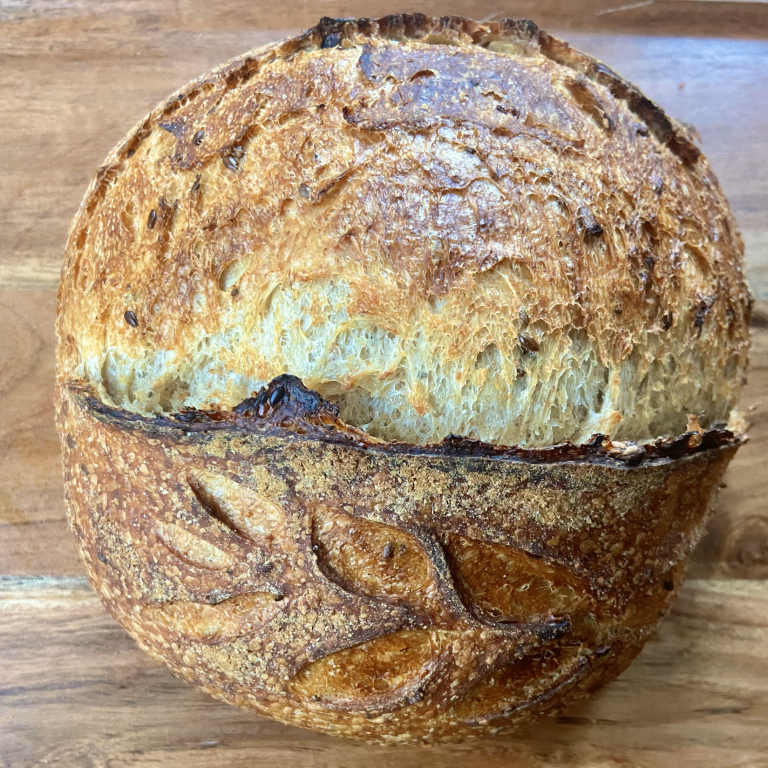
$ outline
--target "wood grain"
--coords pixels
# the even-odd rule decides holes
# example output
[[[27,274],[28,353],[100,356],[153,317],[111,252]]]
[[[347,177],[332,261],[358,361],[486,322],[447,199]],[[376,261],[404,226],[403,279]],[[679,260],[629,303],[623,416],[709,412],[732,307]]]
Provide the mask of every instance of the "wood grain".
[[[703,146],[734,207],[747,246],[747,276],[757,297],[751,369],[741,404],[752,422],[751,438],[729,470],[709,530],[693,557],[688,581],[670,618],[628,671],[595,698],[514,737],[432,750],[372,748],[281,726],[220,704],[178,681],[146,657],[104,611],[85,582],[64,517],[58,445],[53,425],[53,324],[56,286],[68,225],[95,169],[115,142],[156,103],[195,76],[241,52],[312,25],[322,16],[378,15],[406,8],[389,0],[311,0],[281,5],[263,0],[100,0],[0,0],[0,483],[0,575],[0,600],[0,768],[52,765],[69,768],[301,766],[305,768],[437,766],[529,767],[768,768],[768,249],[768,3],[721,0],[573,0],[453,0],[418,4],[424,12],[465,14],[479,18],[528,17],[613,66],[675,116],[698,126]]]
[[[0,573],[35,573],[44,574],[79,573],[79,565],[73,541],[66,530],[63,501],[63,488],[58,440],[53,424],[54,342],[53,333],[56,299],[54,291],[2,292],[0,296],[0,412],[4,415],[0,421]]]
[[[592,699],[572,707],[555,722],[551,719],[514,736],[439,748],[375,748],[279,725],[219,703],[179,681],[139,651],[129,637],[108,617],[83,580],[5,579],[0,580],[0,701],[0,766],[19,768],[46,765],[68,768],[171,766],[208,768],[280,765],[307,768],[360,766],[437,768],[459,762],[491,768],[562,766],[716,768],[768,766],[768,692],[763,682],[768,678],[768,583],[743,581],[688,582],[672,614],[629,670]]]

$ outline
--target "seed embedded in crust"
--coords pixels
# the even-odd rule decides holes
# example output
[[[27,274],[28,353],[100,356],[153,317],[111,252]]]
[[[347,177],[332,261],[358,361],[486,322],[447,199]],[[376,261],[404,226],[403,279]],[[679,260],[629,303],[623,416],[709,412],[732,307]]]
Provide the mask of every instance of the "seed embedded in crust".
[[[524,350],[530,353],[534,353],[539,351],[540,345],[538,341],[532,337],[528,335],[524,334],[519,334],[518,337],[520,344]]]
[[[129,310],[124,313],[124,319],[130,326],[134,328],[138,326],[138,319],[136,315],[133,311]]]
[[[321,49],[327,49],[337,47],[341,44],[341,38],[339,34],[335,33],[330,34],[326,35],[321,44]]]
[[[286,395],[286,389],[282,386],[278,386],[271,394],[269,398],[269,404],[271,407],[275,407],[279,405],[284,399]]]
[[[583,206],[579,209],[578,214],[584,226],[585,233],[594,237],[600,237],[603,233],[603,227],[598,223],[593,214],[586,206]]]

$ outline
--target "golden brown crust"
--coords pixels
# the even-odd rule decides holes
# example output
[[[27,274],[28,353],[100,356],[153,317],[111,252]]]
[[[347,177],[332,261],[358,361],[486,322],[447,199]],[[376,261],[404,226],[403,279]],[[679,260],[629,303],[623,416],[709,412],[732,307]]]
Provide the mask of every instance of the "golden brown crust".
[[[616,427],[616,410],[581,425],[585,443],[552,445],[525,433],[526,423],[557,421],[532,407],[521,421],[523,448],[452,437],[428,446],[385,442],[344,423],[334,405],[285,375],[235,409],[253,382],[277,376],[270,358],[238,345],[240,332],[263,314],[276,285],[314,283],[341,273],[353,288],[347,310],[407,336],[410,328],[395,326],[407,302],[423,328],[452,339],[446,357],[466,358],[478,378],[492,349],[531,368],[512,376],[557,380],[568,350],[588,350],[606,369],[605,391],[647,399],[622,405],[626,435],[634,440],[660,435],[647,413],[678,397],[719,420],[734,403],[746,363],[749,300],[741,269],[742,246],[730,210],[704,158],[683,129],[610,69],[525,22],[434,19],[416,14],[357,21],[325,20],[302,36],[250,53],[193,82],[137,126],[100,168],[72,225],[63,272],[57,326],[57,423],[63,447],[68,515],[91,581],[109,610],[143,647],[179,675],[219,698],[279,720],[378,743],[432,743],[503,731],[585,695],[622,672],[675,597],[689,554],[700,536],[720,477],[742,438],[671,410],[657,423],[685,434],[640,445],[590,434]],[[243,378],[216,378],[218,410],[181,409],[210,401],[181,394],[190,370],[217,365]],[[157,382],[115,378],[110,353],[132,361],[155,356]],[[408,397],[428,413],[429,394],[416,380]],[[219,334],[226,344],[206,353],[205,344]],[[532,386],[525,403],[547,399]],[[441,233],[438,248],[424,232]]]
[[[371,322],[408,343],[438,350],[421,371],[405,372],[406,406],[419,418],[441,419],[449,400],[430,379],[436,361],[446,369],[442,379],[488,388],[506,382],[475,407],[552,400],[554,411],[527,416],[542,436],[508,429],[476,435],[493,442],[543,444],[610,431],[621,439],[646,439],[683,432],[686,412],[704,412],[709,420],[724,419],[735,404],[747,361],[749,296],[742,272],[742,244],[726,201],[705,159],[681,127],[610,69],[525,22],[476,22],[415,16],[325,23],[297,38],[255,51],[192,83],[155,111],[114,150],[96,177],[72,227],[63,275],[59,326],[59,379],[84,378],[117,403],[145,413],[211,400],[230,407],[285,370],[318,389],[330,366],[299,363],[247,336],[262,324],[276,291],[305,285],[312,296],[319,281],[341,276],[349,283],[348,324]],[[593,420],[567,410],[576,393],[557,401],[567,369],[588,365],[576,352],[583,346],[605,377]],[[362,365],[338,372],[341,388],[366,387],[372,391],[398,372]],[[485,381],[481,362],[486,351],[498,351],[507,366]],[[115,376],[120,362],[150,359],[155,366]],[[211,372],[199,388],[191,378],[203,368]],[[567,426],[551,434],[542,426],[559,420]],[[463,361],[474,361],[468,370],[452,371]]]
[[[634,466],[611,453],[541,462],[501,456],[442,455],[424,450],[407,455],[364,440],[333,441],[334,425],[326,436],[308,434],[301,414],[281,402],[263,423],[206,422],[145,418],[102,407],[87,389],[61,386],[56,409],[64,445],[67,508],[90,577],[106,606],[140,644],[176,673],[222,699],[286,722],[380,743],[432,743],[505,730],[595,689],[627,666],[672,601],[691,550],[703,528],[713,491],[740,440],[726,435],[721,445],[700,451],[702,436],[696,431],[685,437],[687,457],[673,459],[656,456]]]

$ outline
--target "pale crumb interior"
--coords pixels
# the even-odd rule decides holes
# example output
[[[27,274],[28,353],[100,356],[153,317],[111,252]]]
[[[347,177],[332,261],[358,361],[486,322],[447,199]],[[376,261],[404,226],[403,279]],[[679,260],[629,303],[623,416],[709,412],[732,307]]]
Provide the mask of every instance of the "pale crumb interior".
[[[733,403],[720,401],[714,383],[709,387],[697,360],[663,350],[658,336],[650,333],[620,366],[608,367],[601,360],[599,352],[583,330],[549,332],[544,324],[527,325],[512,312],[505,334],[495,333],[495,340],[461,337],[461,328],[453,332],[449,309],[436,299],[405,310],[398,333],[367,317],[350,314],[350,286],[342,279],[327,279],[277,287],[257,311],[229,309],[218,332],[208,335],[198,333],[183,358],[172,351],[147,350],[139,357],[121,354],[116,344],[86,360],[85,377],[96,383],[107,401],[144,415],[177,412],[185,408],[231,408],[284,372],[300,377],[306,385],[339,405],[342,419],[382,439],[420,444],[436,442],[453,433],[497,444],[543,446],[570,440],[580,444],[599,431],[620,439],[645,440],[684,432],[689,411],[704,412],[703,424],[726,419]],[[666,350],[681,349],[670,339],[665,339]]]

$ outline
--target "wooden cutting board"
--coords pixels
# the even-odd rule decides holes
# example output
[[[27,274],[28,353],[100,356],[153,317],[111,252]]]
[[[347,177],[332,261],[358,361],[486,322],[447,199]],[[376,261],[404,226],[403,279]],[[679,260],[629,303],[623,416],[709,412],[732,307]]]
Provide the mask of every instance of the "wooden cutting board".
[[[516,735],[443,748],[374,748],[280,725],[221,704],[177,680],[143,654],[107,614],[88,587],[65,524],[57,438],[53,426],[53,325],[59,269],[68,226],[93,172],[122,134],[159,101],[195,76],[248,49],[310,26],[322,16],[378,15],[406,8],[374,0],[320,0],[275,4],[262,0],[102,0],[0,0],[0,623],[0,768],[52,765],[69,768],[300,766],[304,768],[370,766],[531,766],[647,766],[768,768],[768,3],[701,0],[647,0],[623,4],[620,0],[492,0],[425,2],[417,11],[471,15],[477,18],[528,17],[618,69],[673,115],[698,127],[704,148],[735,210],[747,247],[747,273],[757,298],[753,329],[752,365],[742,404],[752,422],[751,438],[730,468],[708,532],[693,557],[688,581],[673,612],[627,672],[592,699]]]

